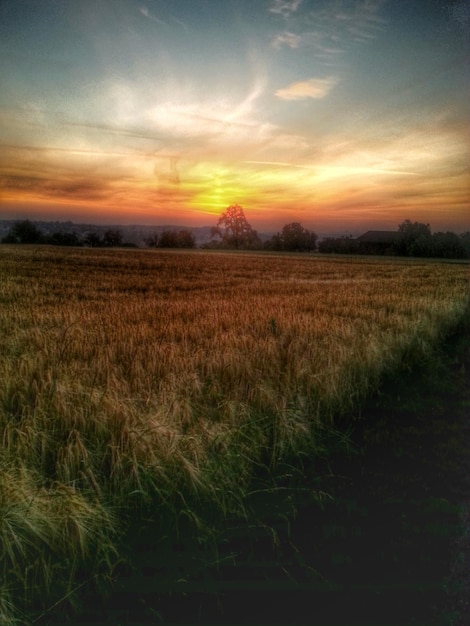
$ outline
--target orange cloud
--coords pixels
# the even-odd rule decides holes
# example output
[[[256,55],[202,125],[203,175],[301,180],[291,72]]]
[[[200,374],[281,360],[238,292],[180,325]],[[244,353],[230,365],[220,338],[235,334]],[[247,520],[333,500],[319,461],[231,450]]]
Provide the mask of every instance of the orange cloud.
[[[301,100],[309,98],[317,99],[321,99],[327,96],[338,81],[335,77],[331,76],[323,79],[314,78],[304,81],[295,82],[282,89],[277,90],[274,95],[283,100]]]

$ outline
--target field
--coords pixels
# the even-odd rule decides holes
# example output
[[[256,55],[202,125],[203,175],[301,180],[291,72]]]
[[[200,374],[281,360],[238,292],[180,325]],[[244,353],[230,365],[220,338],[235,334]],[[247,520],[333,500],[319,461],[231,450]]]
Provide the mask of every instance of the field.
[[[129,520],[150,507],[156,516],[181,512],[198,522],[198,508],[210,507],[224,516],[243,509],[244,498],[257,471],[264,467],[273,471],[282,460],[321,453],[340,416],[346,416],[377,388],[385,374],[425,359],[435,345],[462,320],[469,306],[468,264],[393,259],[327,258],[311,255],[278,255],[238,253],[67,249],[5,245],[0,247],[0,536],[1,561],[0,620],[10,623],[16,610],[51,606],[66,596],[87,576],[109,571],[118,558],[120,532]]]

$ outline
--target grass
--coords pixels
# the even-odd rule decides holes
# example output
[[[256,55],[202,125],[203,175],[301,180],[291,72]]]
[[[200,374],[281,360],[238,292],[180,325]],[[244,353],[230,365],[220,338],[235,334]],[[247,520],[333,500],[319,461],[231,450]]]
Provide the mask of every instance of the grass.
[[[210,506],[229,516],[241,508],[257,468],[274,468],[286,458],[321,452],[335,425],[335,415],[346,415],[377,388],[384,374],[417,362],[463,318],[469,302],[468,264],[399,260],[219,253],[35,248],[0,246],[0,514],[1,569],[0,616],[12,621],[17,609],[44,611],[72,593],[81,582],[113,570],[120,532],[127,519],[150,507],[164,521],[169,511],[197,520],[197,507]]]

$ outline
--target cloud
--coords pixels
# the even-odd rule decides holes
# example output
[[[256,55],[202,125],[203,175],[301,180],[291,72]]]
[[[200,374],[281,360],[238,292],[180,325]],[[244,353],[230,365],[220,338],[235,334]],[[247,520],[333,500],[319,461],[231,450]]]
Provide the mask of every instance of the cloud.
[[[239,145],[244,146],[265,140],[270,136],[274,126],[260,118],[257,103],[265,88],[265,81],[257,78],[245,94],[228,94],[210,99],[197,99],[185,98],[162,101],[148,108],[144,115],[144,124],[152,134],[167,138],[173,149],[178,145],[178,149],[188,149],[192,152],[209,148]]]
[[[291,13],[295,13],[303,0],[274,0],[274,4],[270,7],[269,11],[273,13],[280,14],[285,17],[289,17]]]
[[[158,18],[153,15],[151,15],[147,7],[143,6],[139,8],[139,12],[145,17],[150,20],[160,25],[167,26],[169,25],[164,21]]]
[[[295,82],[284,88],[277,90],[274,94],[279,98],[285,100],[302,100],[307,98],[320,99],[325,98],[337,82],[337,78],[331,76],[323,79],[310,78],[310,80]]]
[[[281,47],[285,45],[291,48],[298,48],[302,40],[301,36],[295,34],[290,32],[285,32],[276,36],[272,42],[272,46],[276,49],[280,49]]]
[[[336,64],[340,55],[347,54],[351,47],[358,44],[367,44],[378,37],[384,26],[386,20],[380,15],[385,0],[319,0],[309,3],[304,3],[300,8],[300,3],[295,4],[278,0],[270,10],[282,16],[284,28],[272,41],[272,45],[277,51],[284,46],[309,48],[313,50],[315,57],[315,61],[327,66],[332,66]]]
[[[0,177],[0,187],[7,191],[18,191],[30,193],[42,197],[72,197],[77,200],[97,200],[105,198],[109,192],[107,188],[107,182],[98,180],[80,178],[76,180],[72,175],[70,179],[55,180],[29,175],[9,175]]]

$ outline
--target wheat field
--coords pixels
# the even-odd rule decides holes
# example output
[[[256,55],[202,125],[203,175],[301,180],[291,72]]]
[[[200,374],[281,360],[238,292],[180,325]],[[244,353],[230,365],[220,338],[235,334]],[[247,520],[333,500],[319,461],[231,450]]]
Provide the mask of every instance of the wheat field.
[[[116,553],[120,524],[133,511],[149,501],[155,510],[181,506],[187,493],[225,512],[240,504],[256,467],[269,467],[300,452],[314,454],[337,415],[347,415],[380,384],[383,374],[426,358],[433,346],[458,324],[469,307],[469,264],[388,259],[191,251],[72,249],[4,245],[0,247],[0,550],[1,557],[0,622],[13,623],[15,612],[40,600],[47,606],[71,593],[85,572],[106,570]]]

